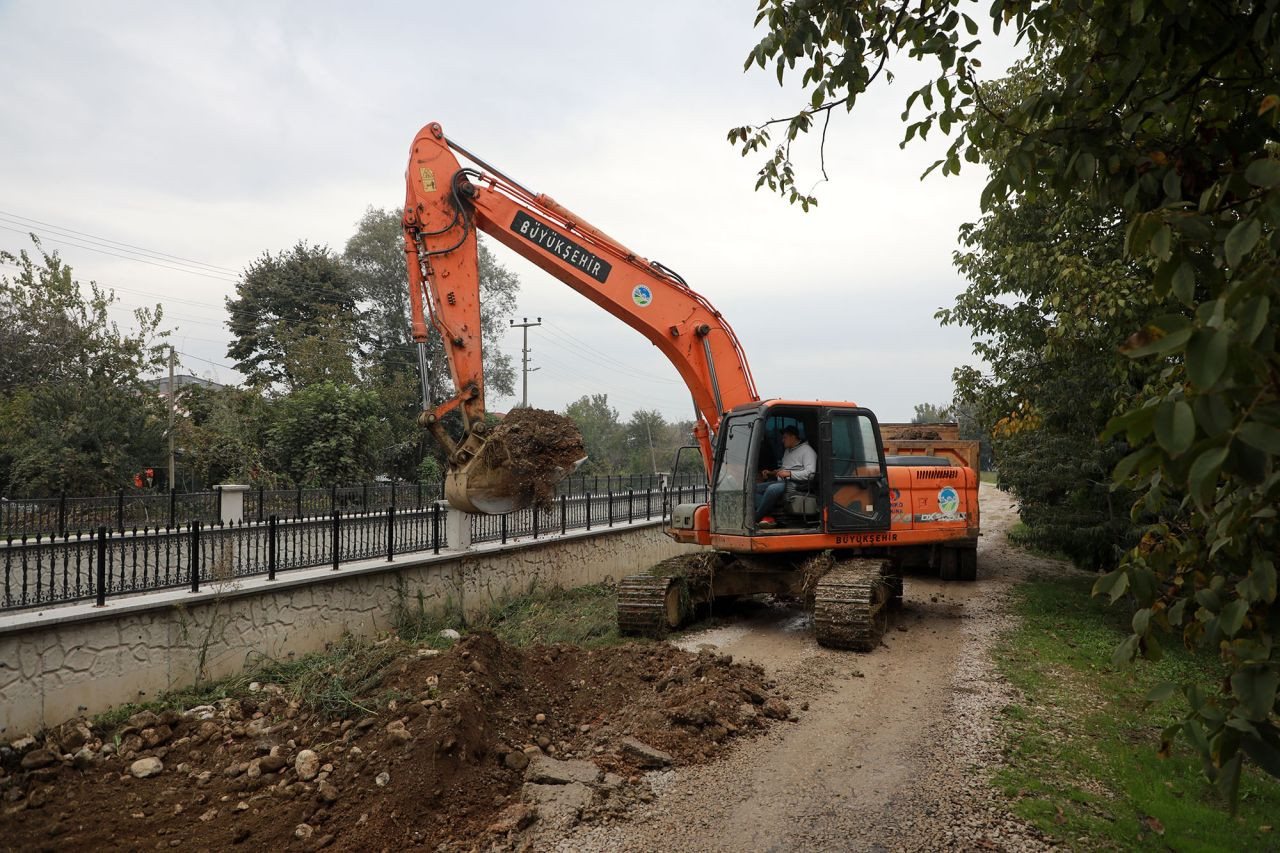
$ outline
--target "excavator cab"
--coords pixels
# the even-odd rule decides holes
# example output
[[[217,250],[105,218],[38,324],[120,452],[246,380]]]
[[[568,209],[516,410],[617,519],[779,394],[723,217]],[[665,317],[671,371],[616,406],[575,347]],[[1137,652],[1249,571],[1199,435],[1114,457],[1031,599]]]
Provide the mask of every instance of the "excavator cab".
[[[741,407],[726,414],[717,440],[710,508],[710,528],[714,534],[774,536],[799,533],[888,530],[890,523],[890,496],[884,454],[877,421],[870,410],[849,405],[770,401]],[[755,524],[756,486],[761,480],[760,471],[779,468],[784,451],[781,439],[782,430],[790,427],[817,452],[817,474],[806,483],[789,483],[773,514],[778,518],[778,526],[763,530]]]

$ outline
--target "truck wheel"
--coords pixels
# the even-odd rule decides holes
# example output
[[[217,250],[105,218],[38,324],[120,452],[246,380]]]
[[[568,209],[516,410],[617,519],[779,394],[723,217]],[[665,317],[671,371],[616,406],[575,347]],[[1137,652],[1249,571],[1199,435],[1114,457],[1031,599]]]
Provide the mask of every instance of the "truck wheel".
[[[977,546],[975,545],[957,550],[958,564],[958,579],[962,581],[975,581],[977,578]]]
[[[937,555],[939,578],[944,581],[954,581],[961,580],[959,549],[948,547],[939,547]]]

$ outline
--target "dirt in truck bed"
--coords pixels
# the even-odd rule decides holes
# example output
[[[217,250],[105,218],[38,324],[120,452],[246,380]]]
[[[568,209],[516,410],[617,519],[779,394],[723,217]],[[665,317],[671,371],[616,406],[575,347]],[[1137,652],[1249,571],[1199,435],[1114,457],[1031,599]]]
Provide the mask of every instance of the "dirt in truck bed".
[[[504,485],[499,491],[501,496],[517,499],[521,505],[549,506],[554,498],[556,484],[563,478],[563,469],[570,468],[586,455],[580,431],[573,420],[551,411],[525,407],[513,409],[491,433],[483,451],[485,464],[508,471]]]
[[[247,849],[423,849],[462,850],[517,847],[567,814],[571,822],[610,819],[649,795],[639,775],[649,769],[706,762],[736,738],[752,735],[792,713],[760,668],[705,651],[696,655],[659,643],[635,643],[594,650],[562,645],[516,648],[487,633],[476,633],[443,652],[386,640],[370,649],[378,663],[373,676],[326,670],[310,695],[290,695],[277,683],[251,683],[247,693],[190,709],[137,713],[115,731],[95,730],[81,719],[1,750],[0,803],[2,850],[149,849],[219,850],[242,844]],[[357,696],[331,689],[358,680],[366,686]]]

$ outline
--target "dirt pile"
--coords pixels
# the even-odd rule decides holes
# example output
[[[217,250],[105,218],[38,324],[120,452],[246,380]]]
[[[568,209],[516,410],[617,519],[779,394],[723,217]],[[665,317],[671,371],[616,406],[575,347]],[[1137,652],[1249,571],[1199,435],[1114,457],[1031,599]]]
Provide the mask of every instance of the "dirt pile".
[[[482,453],[482,463],[487,467],[504,472],[502,482],[494,491],[501,497],[514,498],[521,505],[550,506],[554,498],[556,485],[577,462],[586,456],[580,430],[572,420],[554,412],[533,408],[517,408],[512,410],[490,434]]]
[[[909,427],[900,430],[890,438],[897,440],[927,440],[932,441],[941,440],[941,435],[939,431],[935,429],[923,427]]]
[[[5,828],[3,849],[221,849],[241,842],[254,848],[334,849],[482,849],[525,842],[525,833],[557,820],[571,823],[624,813],[648,795],[639,774],[647,769],[703,762],[721,752],[726,743],[792,715],[759,668],[705,651],[696,655],[661,644],[631,644],[590,651],[571,646],[511,647],[490,634],[474,634],[443,653],[385,641],[377,651],[396,651],[364,694],[347,697],[348,714],[270,683],[249,685],[251,693],[179,712],[140,712],[116,732],[93,731],[80,720],[0,750],[0,810]],[[347,683],[345,671],[327,673],[335,684]]]

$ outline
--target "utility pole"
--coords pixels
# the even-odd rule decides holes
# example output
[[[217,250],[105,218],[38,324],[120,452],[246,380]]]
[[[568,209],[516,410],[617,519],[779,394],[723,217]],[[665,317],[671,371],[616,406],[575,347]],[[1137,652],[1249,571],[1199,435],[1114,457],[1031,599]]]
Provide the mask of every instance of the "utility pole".
[[[529,322],[525,316],[520,324],[516,324],[513,320],[509,321],[512,328],[522,328],[523,334],[522,359],[522,407],[528,407],[528,374],[538,368],[529,368],[528,328],[541,325],[541,318],[537,317],[535,322]]]
[[[654,475],[658,475],[658,471],[656,463],[656,454],[654,448],[650,423],[648,419],[645,419],[645,425],[651,457],[651,462]]]
[[[176,489],[175,470],[175,441],[174,437],[176,400],[175,373],[176,351],[172,344],[170,348],[168,368],[169,413],[168,434],[168,489]]]

